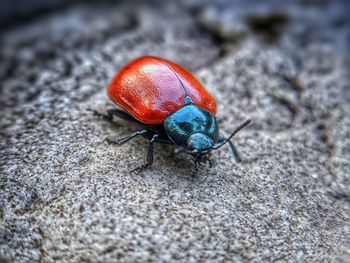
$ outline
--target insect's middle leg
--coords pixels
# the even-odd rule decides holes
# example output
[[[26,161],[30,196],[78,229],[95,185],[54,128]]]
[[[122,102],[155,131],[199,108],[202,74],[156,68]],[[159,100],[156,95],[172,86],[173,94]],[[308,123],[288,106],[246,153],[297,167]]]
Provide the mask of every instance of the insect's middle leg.
[[[145,169],[151,165],[152,165],[153,161],[153,145],[156,140],[159,136],[159,134],[154,134],[150,140],[150,141],[147,153],[146,162],[146,163],[142,165],[137,167],[131,171],[131,173],[135,172],[139,172]]]
[[[125,143],[138,136],[142,136],[147,134],[149,131],[145,129],[134,132],[130,135],[127,136],[116,140],[112,139],[106,139],[107,142],[113,144],[117,145],[121,145]]]

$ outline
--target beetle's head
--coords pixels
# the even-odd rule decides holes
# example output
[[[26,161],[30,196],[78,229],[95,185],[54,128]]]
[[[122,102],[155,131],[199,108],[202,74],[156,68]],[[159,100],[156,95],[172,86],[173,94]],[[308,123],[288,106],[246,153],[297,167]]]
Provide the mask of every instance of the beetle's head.
[[[203,133],[197,132],[199,133],[194,133],[188,137],[185,148],[187,152],[193,155],[200,155],[204,153],[210,152],[210,151],[214,145],[214,141],[207,135]]]
[[[185,147],[185,151],[195,157],[195,163],[199,163],[209,161],[210,163],[209,157],[212,150],[216,150],[220,148],[228,142],[229,142],[232,137],[238,132],[245,127],[252,121],[247,120],[236,128],[232,134],[226,139],[222,136],[215,142],[211,137],[204,133],[199,132],[191,134],[187,139]],[[233,153],[238,160],[239,157],[237,151],[231,146]],[[215,143],[219,143],[219,145],[215,146]]]
[[[188,138],[185,145],[185,151],[190,154],[194,157],[194,162],[196,170],[198,170],[198,165],[209,162],[209,163],[211,167],[210,157],[211,151],[215,143],[212,138],[211,138],[206,134],[202,133],[198,132],[200,133],[194,133],[188,137]]]

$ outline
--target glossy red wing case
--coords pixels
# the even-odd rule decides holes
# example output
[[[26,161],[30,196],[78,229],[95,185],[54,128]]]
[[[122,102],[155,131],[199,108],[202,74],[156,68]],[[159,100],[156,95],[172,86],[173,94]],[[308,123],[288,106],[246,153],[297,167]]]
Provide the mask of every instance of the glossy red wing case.
[[[213,97],[190,72],[178,65],[170,61],[155,57],[141,57],[127,64],[113,79],[108,88],[108,94],[112,101],[122,107],[134,117],[143,123],[148,124],[160,124],[170,115],[181,108],[186,104],[186,95],[192,99],[192,103],[216,115],[216,102]]]

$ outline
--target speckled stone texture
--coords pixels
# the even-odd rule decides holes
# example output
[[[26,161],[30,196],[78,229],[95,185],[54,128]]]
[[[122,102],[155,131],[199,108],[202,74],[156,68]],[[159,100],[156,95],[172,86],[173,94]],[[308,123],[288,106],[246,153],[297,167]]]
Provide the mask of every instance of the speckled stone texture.
[[[117,4],[64,4],[14,24],[7,18],[0,40],[0,75],[1,83],[0,106],[0,169],[0,262],[305,262],[350,262],[350,84],[349,77],[350,59],[349,4],[345,1],[266,1],[227,1],[205,1],[157,2],[150,4],[128,1]],[[161,56],[181,64],[191,70],[218,99],[218,118],[221,130],[227,135],[241,122],[250,117],[254,123],[233,139],[245,159],[241,164],[234,161],[227,147],[212,153],[213,167],[203,166],[197,173],[189,156],[174,153],[173,146],[155,145],[155,163],[151,168],[137,175],[130,175],[129,171],[144,161],[147,148],[147,140],[137,139],[121,147],[106,144],[105,138],[121,137],[138,129],[136,125],[116,119],[114,125],[94,117],[85,110],[91,108],[103,111],[112,105],[105,93],[107,84],[119,68],[133,58],[147,54]]]

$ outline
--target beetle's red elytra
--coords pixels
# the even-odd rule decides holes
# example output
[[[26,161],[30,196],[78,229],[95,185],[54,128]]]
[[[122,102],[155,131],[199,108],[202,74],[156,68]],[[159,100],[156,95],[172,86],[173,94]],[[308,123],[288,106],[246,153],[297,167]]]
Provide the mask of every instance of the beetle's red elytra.
[[[216,102],[214,98],[189,71],[170,61],[159,58],[146,56],[136,59],[126,65],[114,78],[110,84],[108,90],[108,94],[112,101],[121,106],[137,119],[143,123],[148,124],[160,124],[170,115],[181,108],[186,105],[186,96],[191,98],[193,104],[206,110],[213,114],[216,114]]]

